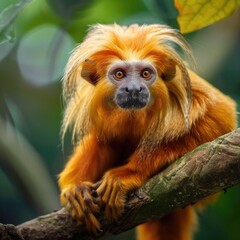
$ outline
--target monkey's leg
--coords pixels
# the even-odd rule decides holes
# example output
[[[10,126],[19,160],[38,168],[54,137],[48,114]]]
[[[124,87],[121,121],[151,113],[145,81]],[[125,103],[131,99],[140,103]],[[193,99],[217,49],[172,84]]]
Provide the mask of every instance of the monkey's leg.
[[[89,135],[75,150],[73,154],[70,158],[65,168],[59,176],[59,185],[61,189],[61,202],[63,206],[65,206],[73,218],[80,222],[84,223],[88,229],[95,232],[100,229],[100,224],[97,218],[100,208],[102,202],[100,197],[97,194],[92,187],[92,183],[100,179],[104,172],[116,164],[112,159],[116,159],[115,154],[113,157],[113,152],[107,145],[100,143],[94,135]]]
[[[61,202],[65,207],[73,218],[77,220],[80,223],[84,223],[88,229],[89,229],[94,232],[96,232],[100,230],[100,224],[96,217],[96,216],[100,211],[101,199],[95,194],[94,193],[91,188],[92,183],[90,182],[81,182],[74,186],[67,188],[63,189],[61,193]]]
[[[197,218],[194,209],[190,206],[183,209],[179,209],[175,210],[160,220],[152,221],[148,222],[137,227],[137,239],[140,240],[192,240],[193,234],[197,224]]]

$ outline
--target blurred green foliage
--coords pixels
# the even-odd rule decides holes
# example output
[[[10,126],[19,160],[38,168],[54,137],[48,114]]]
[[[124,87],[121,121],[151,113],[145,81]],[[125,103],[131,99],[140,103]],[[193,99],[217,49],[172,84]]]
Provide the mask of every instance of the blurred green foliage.
[[[4,0],[0,3],[0,9],[3,9],[0,14],[0,42],[3,43],[1,42],[13,41],[14,37],[13,23],[18,14],[20,10],[24,8],[24,6],[31,0],[14,1],[12,0],[10,3]]]
[[[61,94],[61,77],[70,52],[82,39],[86,32],[87,27],[95,23],[103,23],[110,24],[115,22],[119,24],[144,23],[162,23],[177,28],[177,13],[172,0],[134,0],[130,1],[94,0],[35,0],[31,1],[23,0],[1,0],[0,5],[0,64],[0,117],[5,120],[0,131],[0,138],[4,141],[11,131],[14,151],[19,158],[24,157],[21,152],[22,144],[18,145],[19,141],[27,142],[29,149],[34,152],[30,159],[25,159],[20,165],[15,166],[15,159],[12,155],[0,150],[0,222],[18,224],[45,212],[59,208],[59,203],[55,201],[57,194],[56,176],[62,169],[67,157],[71,151],[71,144],[67,135],[63,151],[59,135],[63,109]],[[239,42],[240,38],[239,14],[237,13],[232,18],[194,33],[185,36],[192,46],[199,64],[198,71],[216,86],[240,103],[240,72],[239,68],[240,52]],[[240,232],[239,228],[240,222],[240,187],[236,186],[222,195],[217,203],[209,207],[204,213],[200,213],[200,230],[197,234],[196,239],[238,240]],[[23,179],[29,176],[25,169],[29,164],[36,177],[36,185],[30,184],[26,187]],[[134,233],[131,231],[111,239],[134,239]],[[228,39],[223,42],[219,36],[223,36],[226,31]],[[37,196],[44,196],[38,201],[32,197],[33,193]],[[46,207],[50,197],[53,203]],[[44,187],[52,192],[44,193]],[[45,177],[40,173],[40,168],[44,171]],[[16,41],[10,42],[14,37]],[[40,181],[43,176],[45,181]]]

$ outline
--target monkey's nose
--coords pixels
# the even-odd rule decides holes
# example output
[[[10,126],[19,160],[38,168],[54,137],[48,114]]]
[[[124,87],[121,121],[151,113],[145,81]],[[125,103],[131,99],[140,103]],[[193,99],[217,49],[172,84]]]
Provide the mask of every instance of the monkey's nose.
[[[146,87],[141,84],[126,84],[118,89],[117,93],[116,91],[115,99],[118,106],[125,109],[129,109],[133,110],[136,109],[140,109],[146,106],[149,100],[150,95],[148,90],[147,87]]]
[[[127,94],[132,97],[135,98],[139,96],[139,95],[142,91],[142,87],[125,87],[125,89],[124,89],[126,93]]]
[[[132,88],[126,87],[125,90],[127,93],[138,92],[140,93],[142,91],[142,87],[136,88]]]

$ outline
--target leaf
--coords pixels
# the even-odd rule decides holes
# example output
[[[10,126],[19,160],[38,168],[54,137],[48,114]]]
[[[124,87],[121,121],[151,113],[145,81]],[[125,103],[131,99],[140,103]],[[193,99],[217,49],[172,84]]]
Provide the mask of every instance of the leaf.
[[[77,12],[81,10],[82,11],[83,11],[85,7],[90,5],[92,2],[92,0],[60,0],[62,1],[56,0],[48,0],[49,5],[52,7],[53,11],[57,13],[60,17],[66,20],[71,20],[75,17]]]
[[[193,0],[174,0],[175,7],[178,9],[179,15],[177,19],[180,27],[181,33],[188,33],[199,29],[209,25],[213,23],[223,19],[229,16],[240,7],[240,0],[197,0],[199,1]]]
[[[28,33],[23,36],[19,42],[17,52],[17,59],[20,71],[25,80],[29,82],[38,86],[43,86],[53,82],[59,80],[63,74],[63,69],[66,64],[68,59],[69,53],[74,47],[75,43],[72,37],[66,32],[62,29],[55,25],[49,24],[44,24],[32,29]],[[47,36],[43,42],[42,36]]]
[[[9,41],[13,41],[15,36],[14,33],[13,27],[13,23],[18,14],[28,2],[32,1],[30,0],[21,0],[21,1],[17,3],[11,4],[7,7],[3,9],[0,13],[0,44]]]

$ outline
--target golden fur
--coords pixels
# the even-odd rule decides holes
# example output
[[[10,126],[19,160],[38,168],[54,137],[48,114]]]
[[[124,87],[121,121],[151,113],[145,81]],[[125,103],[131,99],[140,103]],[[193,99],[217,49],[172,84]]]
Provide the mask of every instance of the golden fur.
[[[188,113],[191,100],[191,92],[189,75],[185,64],[179,55],[169,46],[164,42],[173,42],[180,46],[193,63],[193,58],[188,45],[181,36],[174,30],[162,25],[144,25],[140,27],[135,25],[128,27],[121,27],[117,25],[108,26],[102,25],[97,25],[92,27],[84,42],[75,49],[67,65],[64,80],[64,96],[67,103],[67,108],[63,123],[63,133],[65,133],[69,125],[73,123],[73,135],[77,135],[81,137],[88,133],[90,128],[89,112],[92,101],[91,97],[95,97],[94,91],[105,91],[110,88],[108,80],[104,78],[106,71],[106,67],[109,68],[115,59],[132,60],[142,60],[149,61],[157,66],[158,70],[162,72],[173,62],[178,66],[179,70],[178,76],[175,81],[171,81],[166,84],[160,83],[156,83],[163,86],[157,86],[159,96],[161,93],[169,95],[167,92],[174,94],[177,99],[187,123]],[[97,89],[92,85],[82,79],[80,74],[82,65],[86,59],[91,59],[96,61],[99,65],[97,70],[102,78],[101,84],[97,85]],[[155,139],[160,139],[163,135],[161,130]],[[110,115],[114,117],[119,114],[124,114],[116,112]],[[111,92],[113,94],[115,90],[110,90]],[[182,80],[182,84],[177,83]],[[167,87],[169,90],[163,89]],[[155,116],[160,118],[162,116]],[[180,117],[182,122],[182,115]]]
[[[77,145],[73,154],[59,178],[59,183],[61,190],[61,202],[68,209],[72,216],[86,224],[88,228],[94,231],[100,228],[100,224],[95,215],[98,211],[89,192],[94,189],[105,204],[105,216],[110,219],[116,219],[122,214],[127,193],[141,186],[148,179],[174,160],[201,144],[212,140],[236,128],[236,114],[234,101],[222,93],[190,70],[183,59],[168,43],[173,43],[179,46],[190,61],[194,62],[189,46],[178,32],[164,25],[150,25],[122,27],[118,25],[97,25],[91,28],[83,43],[74,50],[67,65],[63,82],[64,97],[67,105],[64,116],[62,131],[63,136],[69,126],[73,126],[73,139],[77,138]],[[117,106],[113,99],[116,88],[106,77],[106,73],[117,60],[128,61],[146,61],[157,68],[158,78],[149,88],[151,95],[151,100],[147,106],[139,110],[124,110]],[[193,207],[188,208],[175,211],[160,221],[150,222],[139,227],[139,238],[147,240],[167,239],[190,240],[196,221]],[[91,81],[85,77],[91,75]],[[152,234],[148,234],[148,229],[151,229]],[[89,197],[88,201],[83,200]]]

